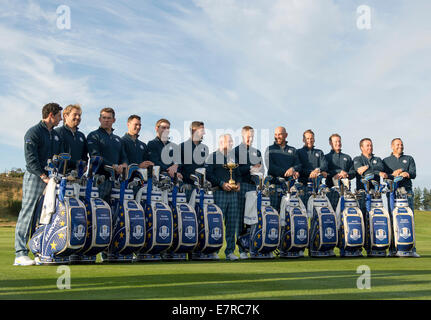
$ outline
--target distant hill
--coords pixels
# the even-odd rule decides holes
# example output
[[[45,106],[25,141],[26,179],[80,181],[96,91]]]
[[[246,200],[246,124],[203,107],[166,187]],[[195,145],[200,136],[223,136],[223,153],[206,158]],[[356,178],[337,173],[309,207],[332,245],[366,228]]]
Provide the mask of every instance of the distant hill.
[[[16,221],[21,208],[22,194],[22,177],[8,177],[4,174],[0,174],[0,223]]]

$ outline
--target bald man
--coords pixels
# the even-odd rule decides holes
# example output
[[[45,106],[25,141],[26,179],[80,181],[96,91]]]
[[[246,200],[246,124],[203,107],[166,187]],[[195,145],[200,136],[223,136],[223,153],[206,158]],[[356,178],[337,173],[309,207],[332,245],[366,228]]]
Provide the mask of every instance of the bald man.
[[[287,138],[288,134],[285,127],[279,126],[274,130],[274,144],[268,147],[265,153],[265,162],[268,169],[268,175],[270,175],[274,178],[273,182],[278,185],[277,177],[287,178],[292,176],[296,180],[299,176],[299,172],[301,169],[301,164],[297,153],[297,149],[287,144]],[[279,211],[281,197],[276,194],[271,196],[271,205]]]
[[[240,236],[238,234],[240,220],[239,197],[239,189],[235,189],[228,183],[230,179],[230,171],[224,167],[226,163],[235,161],[235,156],[232,149],[233,145],[233,140],[230,134],[224,134],[219,137],[219,148],[208,157],[205,164],[207,180],[211,183],[214,188],[214,200],[216,205],[219,206],[223,213],[225,225],[225,233],[226,245],[225,252],[226,260],[234,261],[239,259],[234,253],[236,245],[236,237]],[[240,176],[239,167],[233,170],[232,178],[237,182],[241,180]]]

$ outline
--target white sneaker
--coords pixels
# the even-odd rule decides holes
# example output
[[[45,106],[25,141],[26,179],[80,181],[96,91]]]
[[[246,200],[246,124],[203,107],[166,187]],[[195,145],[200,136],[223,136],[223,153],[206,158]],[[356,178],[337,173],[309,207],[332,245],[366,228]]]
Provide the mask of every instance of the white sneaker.
[[[242,252],[241,254],[240,252],[240,257],[239,258],[243,260],[248,259],[249,259],[249,257],[247,253],[246,252]]]
[[[226,260],[234,261],[239,259],[235,254],[231,253],[226,256]]]
[[[418,258],[422,257],[416,252],[417,251],[413,252],[412,257]]]
[[[27,256],[23,256],[15,258],[14,264],[12,265],[17,266],[28,266],[33,265],[35,264],[34,260],[33,260]]]
[[[220,259],[217,253],[215,251],[213,254],[213,259],[218,260]]]

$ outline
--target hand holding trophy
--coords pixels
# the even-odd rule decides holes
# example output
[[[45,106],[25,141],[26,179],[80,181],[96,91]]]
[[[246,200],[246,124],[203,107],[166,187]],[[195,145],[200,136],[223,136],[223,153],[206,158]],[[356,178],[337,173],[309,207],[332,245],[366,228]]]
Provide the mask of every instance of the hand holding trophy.
[[[224,168],[229,169],[230,173],[230,178],[228,182],[229,185],[233,191],[237,191],[239,190],[239,186],[237,185],[235,180],[233,178],[233,170],[239,166],[239,165],[233,162],[229,162],[225,165],[224,166],[223,164]]]

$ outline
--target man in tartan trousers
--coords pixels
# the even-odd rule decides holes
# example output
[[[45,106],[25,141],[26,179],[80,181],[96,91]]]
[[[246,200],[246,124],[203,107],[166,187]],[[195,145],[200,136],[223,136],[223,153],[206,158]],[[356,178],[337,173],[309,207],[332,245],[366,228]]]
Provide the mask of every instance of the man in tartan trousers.
[[[237,232],[237,237],[246,232],[246,229],[244,223],[244,215],[246,195],[247,192],[256,190],[256,185],[251,176],[251,172],[263,172],[262,156],[260,151],[252,146],[254,135],[254,129],[249,126],[244,126],[241,131],[242,139],[242,143],[234,148],[234,152],[236,161],[239,164],[238,169],[240,175],[241,187],[239,193],[239,210],[240,214]],[[240,246],[239,249],[240,255],[240,259],[248,259],[248,254]]]
[[[215,204],[220,207],[223,213],[225,225],[225,232],[226,246],[225,253],[226,259],[232,261],[240,259],[234,254],[236,242],[235,236],[237,232],[240,218],[239,201],[238,202],[240,186],[237,182],[237,189],[229,184],[230,176],[230,171],[224,165],[235,161],[234,153],[232,151],[233,141],[230,134],[226,134],[219,137],[219,149],[211,154],[207,159],[205,164],[207,180],[213,185]],[[240,181],[238,167],[233,170],[232,177],[236,182]]]
[[[15,236],[15,257],[14,265],[19,266],[35,265],[35,261],[28,257],[28,252],[27,243],[38,218],[35,214],[38,201],[49,181],[45,168],[48,159],[51,159],[53,155],[58,154],[62,152],[62,144],[59,135],[53,128],[59,124],[61,120],[61,113],[62,107],[56,103],[49,103],[42,108],[42,120],[37,124],[29,129],[24,136],[24,149],[26,165],[26,171],[23,178],[23,190],[22,207],[20,211],[16,225]]]

